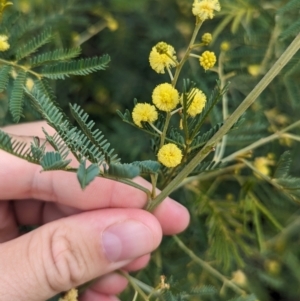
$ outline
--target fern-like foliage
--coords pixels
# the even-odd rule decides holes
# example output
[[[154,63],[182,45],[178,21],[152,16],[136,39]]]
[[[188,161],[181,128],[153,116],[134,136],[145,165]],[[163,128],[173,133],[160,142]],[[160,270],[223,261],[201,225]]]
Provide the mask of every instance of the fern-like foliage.
[[[23,103],[24,87],[26,80],[26,75],[27,75],[25,71],[21,70],[18,75],[14,83],[12,92],[11,93],[10,101],[9,106],[14,121],[17,122],[20,120],[22,112],[23,107]]]
[[[161,167],[160,163],[156,161],[148,160],[144,160],[146,161],[137,161],[130,163],[133,165],[139,167],[140,171],[140,174],[155,174],[159,172]]]
[[[139,166],[136,165],[138,164],[127,164],[115,163],[111,163],[108,168],[104,165],[104,173],[111,176],[119,178],[127,178],[131,179],[138,176],[140,174],[140,170]]]
[[[193,118],[191,118],[188,122],[188,129],[191,134],[190,137],[191,140],[198,135],[199,131],[205,120],[214,107],[221,98],[224,93],[228,90],[229,82],[225,87],[221,88],[219,82],[217,82],[217,85],[211,94],[202,112],[197,117]]]
[[[284,193],[288,195],[291,199],[298,203],[300,202],[300,179],[297,177],[293,177],[289,174],[292,161],[291,159],[291,155],[289,151],[285,151],[281,156],[274,174],[274,177],[272,181],[275,181],[278,186],[279,184],[279,186]]]
[[[99,167],[97,164],[93,164],[89,165],[86,169],[86,160],[84,160],[80,162],[80,165],[77,172],[77,177],[81,187],[83,189],[90,183],[94,180],[95,177],[99,175],[100,171]]]
[[[0,130],[0,149],[1,149],[15,156],[25,160],[32,163],[39,164],[40,160],[40,153],[34,152],[32,152],[32,150],[28,144],[26,142],[14,140],[7,134],[4,132]]]
[[[204,196],[202,196],[199,205],[199,211],[203,214],[207,216],[207,232],[210,248],[209,246],[208,254],[214,258],[216,258],[220,264],[224,266],[225,270],[229,268],[232,260],[234,260],[238,266],[242,266],[244,263],[242,255],[248,253],[249,251],[247,243],[247,239],[251,238],[251,234],[244,228],[244,237],[231,230],[233,229],[243,229],[243,221],[241,215],[237,212],[233,213],[230,209],[236,208],[235,203],[233,202],[225,202],[222,200],[212,200]]]
[[[68,166],[71,161],[71,159],[67,160],[63,160],[63,159],[59,153],[55,152],[46,152],[42,158],[40,162],[41,166],[42,166],[44,171],[57,170],[61,170],[65,169]]]
[[[289,174],[290,169],[292,161],[290,151],[285,151],[281,156],[277,164],[277,166],[273,176],[275,178],[284,178],[288,176]]]
[[[52,30],[50,29],[46,29],[46,30],[36,37],[35,37],[32,39],[26,44],[17,50],[16,55],[17,60],[20,60],[28,56],[36,51],[41,47],[50,41],[52,37]]]
[[[64,61],[72,59],[77,57],[81,52],[81,48],[79,47],[74,47],[76,48],[66,49],[56,49],[56,50],[44,53],[34,56],[29,59],[29,64],[33,67],[34,67],[45,64],[46,63],[57,61]]]
[[[91,147],[89,149],[90,153],[94,154],[95,157],[97,153],[104,153],[105,159],[108,164],[112,163],[116,163],[120,161],[117,155],[113,155],[113,149],[109,151],[109,143],[104,139],[104,136],[101,131],[97,129],[93,130],[95,122],[91,120],[92,121],[87,122],[89,116],[76,104],[72,105],[70,104],[71,113],[75,119],[78,123],[81,129],[84,133],[89,139],[91,143]]]
[[[39,34],[34,34],[30,40],[27,38],[35,26],[35,22],[21,18],[21,14],[12,12],[11,14],[5,14],[0,25],[1,34],[6,34],[9,38],[9,50],[0,52],[1,63],[0,70],[0,91],[2,92],[9,87],[9,92],[10,100],[9,109],[14,121],[17,122],[21,119],[24,107],[24,87],[31,89],[32,82],[54,102],[55,97],[51,90],[50,85],[47,81],[49,79],[64,79],[72,75],[86,75],[96,71],[106,69],[110,60],[109,55],[104,55],[100,57],[86,58],[78,58],[81,52],[80,47],[76,47],[67,49],[62,48],[43,52],[42,49],[46,47],[45,45],[50,42],[54,34],[50,26]],[[11,79],[13,85],[9,84]]]
[[[12,69],[12,67],[8,65],[4,66],[3,66],[0,71],[0,92],[3,92],[6,88],[9,80],[9,76]]]
[[[198,135],[192,142],[191,147],[192,150],[198,149],[205,145],[207,141],[209,141],[210,138],[214,136],[216,132],[220,129],[223,124],[224,123],[218,123],[209,130],[203,134],[202,135]]]
[[[210,171],[215,170],[220,168],[222,164],[222,162],[218,162],[217,164],[213,161],[204,161],[202,162],[196,166],[194,170],[189,174],[191,176],[201,174],[201,173]]]
[[[110,60],[109,55],[102,55],[104,56],[90,58],[67,62],[59,62],[59,63],[47,66],[41,72],[42,76],[52,79],[64,79],[72,75],[87,75],[93,72],[106,69]]]

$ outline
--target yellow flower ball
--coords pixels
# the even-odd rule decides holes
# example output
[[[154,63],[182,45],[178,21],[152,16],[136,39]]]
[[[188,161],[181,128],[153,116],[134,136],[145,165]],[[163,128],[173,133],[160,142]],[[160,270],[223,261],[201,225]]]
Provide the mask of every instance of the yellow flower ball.
[[[256,169],[262,174],[266,176],[270,175],[271,171],[269,167],[270,163],[270,160],[268,158],[262,157],[256,157],[253,164]],[[259,178],[262,178],[257,173],[253,173]]]
[[[231,47],[229,42],[227,41],[223,41],[220,46],[221,50],[225,52],[227,52],[230,48]]]
[[[159,110],[168,112],[175,108],[179,102],[179,95],[178,91],[170,84],[168,83],[164,83],[159,85],[153,90],[152,96],[152,100],[155,105]]]
[[[214,10],[216,11],[220,11],[221,8],[218,0],[206,0],[198,1],[200,0],[195,0],[193,4],[193,6],[192,11],[194,15],[203,21],[209,18],[210,19],[212,19],[214,16]]]
[[[176,65],[177,59],[175,53],[176,53],[173,47],[163,42],[161,42],[152,48],[152,49],[149,56],[150,67],[158,73],[165,73],[165,68],[169,68],[177,66]]]
[[[203,52],[199,59],[200,63],[201,66],[206,70],[210,69],[210,68],[214,67],[215,64],[217,59],[214,53],[215,52],[206,51],[204,52]]]
[[[6,35],[0,35],[0,51],[3,52],[9,49],[10,47],[9,43],[7,42],[8,38]]]
[[[158,114],[156,110],[155,106],[151,105],[147,103],[138,103],[134,108],[132,113],[132,117],[134,122],[138,127],[142,127],[141,121],[142,122],[147,122],[152,123],[156,121],[158,117]]]
[[[163,145],[158,153],[158,161],[168,168],[175,167],[181,163],[182,157],[182,152],[175,144],[171,143]]]
[[[188,108],[187,112],[191,117],[195,117],[196,115],[201,113],[205,106],[206,102],[206,95],[200,90],[196,88],[195,88],[190,92],[195,95],[194,96],[192,101]]]

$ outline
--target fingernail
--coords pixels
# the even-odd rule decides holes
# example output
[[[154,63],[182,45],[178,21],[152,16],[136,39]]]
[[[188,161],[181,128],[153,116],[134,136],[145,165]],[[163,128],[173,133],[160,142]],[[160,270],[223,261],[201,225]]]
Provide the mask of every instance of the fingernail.
[[[136,221],[128,220],[127,221],[120,223],[115,224],[107,228],[102,234],[102,244],[105,253],[108,259],[113,262],[129,259],[135,258],[147,254],[153,250],[153,236],[148,227],[141,223]]]

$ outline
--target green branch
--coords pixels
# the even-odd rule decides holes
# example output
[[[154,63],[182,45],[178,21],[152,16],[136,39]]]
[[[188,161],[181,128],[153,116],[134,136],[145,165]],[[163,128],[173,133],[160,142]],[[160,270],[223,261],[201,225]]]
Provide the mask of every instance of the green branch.
[[[166,187],[147,207],[148,210],[152,210],[158,205],[181,183],[183,179],[187,177],[194,169],[212,150],[215,146],[220,140],[230,129],[234,124],[253,103],[264,90],[279,73],[282,69],[290,60],[299,49],[300,47],[300,34],[298,34],[294,40],[280,57],[277,61],[251,92],[249,94],[235,111],[231,115],[220,129],[206,144],[186,166]]]
[[[182,242],[178,237],[174,235],[173,238],[180,248],[192,259],[204,269],[212,275],[221,281],[229,288],[230,288],[238,294],[241,295],[246,295],[246,292],[239,287],[233,282],[228,279],[218,271],[206,262],[200,258]]]

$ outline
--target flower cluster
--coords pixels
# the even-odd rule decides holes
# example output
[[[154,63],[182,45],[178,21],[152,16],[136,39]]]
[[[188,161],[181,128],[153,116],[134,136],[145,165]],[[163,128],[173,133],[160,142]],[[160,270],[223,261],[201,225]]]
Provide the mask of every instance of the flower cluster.
[[[192,10],[193,14],[201,20],[203,21],[207,19],[212,19],[214,16],[214,10],[216,11],[220,11],[221,8],[218,0],[206,0],[198,1],[200,0],[195,0],[193,4],[193,8]]]
[[[215,55],[214,52],[206,51],[204,52],[203,52],[199,59],[200,63],[201,66],[206,70],[210,69],[211,68],[215,65],[216,61],[217,60]]]
[[[152,101],[153,105],[145,103],[138,103],[134,108],[132,112],[132,118],[135,125],[139,127],[143,126],[142,122],[148,122],[153,129],[161,135],[161,146],[157,154],[158,161],[165,166],[169,168],[173,168],[177,166],[181,163],[183,155],[181,150],[176,144],[172,143],[164,144],[166,138],[167,128],[159,129],[153,124],[158,118],[158,110],[167,113],[168,119],[174,114],[182,109],[175,110],[179,103],[183,104],[183,98],[175,87],[177,82],[180,71],[188,55],[199,58],[200,65],[206,70],[212,68],[216,62],[216,57],[214,53],[209,51],[203,52],[201,56],[190,53],[190,50],[196,47],[208,46],[212,40],[212,34],[206,33],[201,36],[201,43],[193,45],[186,53],[183,59],[178,63],[175,50],[171,45],[164,42],[157,43],[152,49],[149,55],[149,62],[152,69],[158,73],[165,73],[166,68],[171,78],[172,83],[163,83],[156,86],[152,93]],[[220,5],[218,0],[195,0],[193,6],[192,12],[197,18],[198,23],[210,18],[211,20],[214,15],[214,11],[220,11]],[[189,96],[187,108],[187,114],[192,118],[201,113],[206,105],[206,96],[202,91],[197,88],[193,88]],[[176,71],[173,77],[171,68],[176,66]],[[169,121],[164,124],[165,128],[169,125]]]
[[[177,63],[177,59],[175,53],[176,53],[173,47],[164,42],[160,42],[155,46],[153,47],[151,51],[149,57],[150,67],[158,73],[165,73],[165,68],[168,68],[175,67]]]
[[[154,106],[147,103],[138,103],[134,108],[132,113],[132,117],[134,122],[138,127],[142,127],[141,121],[142,122],[147,122],[152,123],[156,121],[158,117],[158,114]]]
[[[3,52],[9,49],[10,47],[9,43],[7,42],[8,38],[6,35],[0,35],[0,51]]]
[[[164,165],[165,166],[171,168],[171,167],[175,167],[181,163],[182,157],[182,152],[176,145],[172,143],[168,143],[168,144],[163,145],[160,149],[157,155],[158,159],[158,161]]]

